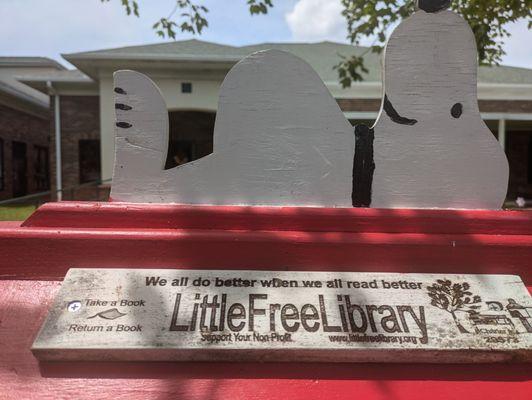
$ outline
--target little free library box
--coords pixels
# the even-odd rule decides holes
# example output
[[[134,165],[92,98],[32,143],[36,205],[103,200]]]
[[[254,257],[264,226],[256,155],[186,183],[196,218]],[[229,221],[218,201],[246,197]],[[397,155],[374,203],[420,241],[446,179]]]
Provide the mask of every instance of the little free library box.
[[[529,400],[532,392],[532,212],[501,211],[506,196],[509,170],[505,153],[480,117],[476,92],[478,63],[474,35],[465,20],[447,9],[450,1],[420,0],[413,15],[403,20],[390,35],[385,52],[382,109],[374,126],[351,126],[315,71],[302,59],[283,51],[267,50],[249,55],[231,68],[221,87],[211,155],[170,169],[163,169],[168,155],[168,109],[158,88],[145,74],[133,71],[117,71],[114,80],[116,123],[115,161],[110,203],[60,202],[45,204],[24,222],[0,222],[0,398],[12,399],[298,399],[479,399]]]

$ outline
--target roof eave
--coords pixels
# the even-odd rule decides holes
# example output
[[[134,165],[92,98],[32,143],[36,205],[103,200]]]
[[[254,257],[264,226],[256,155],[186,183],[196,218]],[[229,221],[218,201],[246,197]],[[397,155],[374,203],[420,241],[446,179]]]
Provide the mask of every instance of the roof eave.
[[[78,69],[85,74],[96,81],[99,81],[99,70],[111,67],[118,64],[117,69],[128,69],[137,68],[142,69],[150,66],[146,63],[159,63],[158,67],[161,68],[165,65],[168,67],[178,66],[185,69],[194,67],[197,68],[194,64],[200,63],[203,69],[211,69],[216,70],[229,69],[243,58],[239,56],[215,57],[208,56],[208,57],[164,55],[159,56],[149,55],[138,56],[124,55],[117,56],[101,55],[94,57],[87,55],[78,55],[74,56],[66,54],[62,56]]]
[[[19,81],[35,90],[47,95],[50,95],[50,88],[48,87],[48,83],[51,83],[55,90],[61,90],[67,88],[71,89],[84,90],[98,89],[97,82],[89,78],[84,79],[64,78],[55,78],[55,79],[44,77],[39,78],[21,79]]]
[[[53,67],[59,70],[66,70],[67,68],[58,62],[54,60],[50,59],[43,59],[46,61],[40,60],[32,61],[28,60],[24,61],[16,61],[0,60],[0,66],[15,67]]]
[[[0,82],[0,104],[12,109],[14,109],[34,116],[43,119],[49,118],[49,105],[46,103],[38,100],[9,86],[4,83]]]
[[[183,62],[187,61],[198,62],[211,62],[215,63],[220,62],[239,62],[244,57],[241,55],[219,56],[215,55],[210,55],[204,56],[181,54],[177,55],[173,54],[103,54],[72,53],[74,54],[62,54],[63,59],[64,57],[68,62],[86,60],[95,61],[108,60],[131,61],[139,60],[158,61],[170,61]]]
[[[41,101],[21,91],[20,91],[13,87],[2,82],[0,82],[0,92],[1,92],[11,97],[15,98],[24,102],[43,109],[48,109],[49,106],[48,103]]]

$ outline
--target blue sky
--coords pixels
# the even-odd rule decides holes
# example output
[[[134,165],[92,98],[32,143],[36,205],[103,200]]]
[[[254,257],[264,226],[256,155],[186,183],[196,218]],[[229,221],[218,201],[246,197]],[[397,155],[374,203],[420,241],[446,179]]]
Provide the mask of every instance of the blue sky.
[[[140,18],[126,16],[118,0],[103,4],[98,0],[0,0],[0,56],[47,56],[63,62],[59,54],[133,45],[161,42],[151,27],[159,17],[169,15],[175,0],[139,0],[141,14]],[[345,42],[346,29],[344,20],[340,13],[341,9],[340,0],[274,0],[274,9],[266,16],[250,16],[244,0],[203,0],[204,4],[210,9],[208,16],[210,26],[198,39],[233,45],[241,45],[261,42],[316,41],[329,40]],[[507,27],[514,34],[505,47],[507,53],[503,64],[532,68],[532,52],[530,48],[532,33],[526,26],[526,20]],[[192,36],[180,34],[178,39],[186,39]]]

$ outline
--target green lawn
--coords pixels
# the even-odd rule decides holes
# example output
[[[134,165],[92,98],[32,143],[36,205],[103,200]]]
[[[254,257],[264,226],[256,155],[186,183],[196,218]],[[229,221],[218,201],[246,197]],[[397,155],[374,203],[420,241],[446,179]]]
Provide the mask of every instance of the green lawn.
[[[24,220],[30,215],[31,215],[36,208],[34,205],[6,205],[4,206],[0,206],[0,221],[19,221]]]

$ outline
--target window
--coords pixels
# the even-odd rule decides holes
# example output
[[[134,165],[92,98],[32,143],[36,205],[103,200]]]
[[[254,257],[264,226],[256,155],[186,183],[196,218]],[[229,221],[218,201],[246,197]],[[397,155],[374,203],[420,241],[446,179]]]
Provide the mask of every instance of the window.
[[[27,163],[27,144],[23,142],[12,141],[12,156],[11,161],[13,193],[13,197],[19,197],[27,195]]]
[[[35,174],[34,176],[35,180],[36,190],[40,191],[44,191],[49,190],[50,186],[49,171],[49,154],[48,147],[40,146],[35,146]]]
[[[184,82],[182,83],[181,84],[181,89],[182,93],[192,93],[192,83],[188,82]]]
[[[3,139],[0,138],[0,191],[4,190],[4,143]]]
[[[90,140],[79,140],[79,176],[80,184],[99,181],[100,179],[100,140],[88,139]]]

